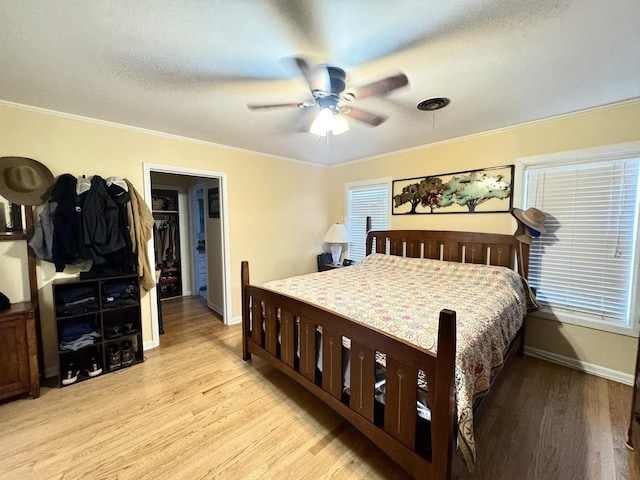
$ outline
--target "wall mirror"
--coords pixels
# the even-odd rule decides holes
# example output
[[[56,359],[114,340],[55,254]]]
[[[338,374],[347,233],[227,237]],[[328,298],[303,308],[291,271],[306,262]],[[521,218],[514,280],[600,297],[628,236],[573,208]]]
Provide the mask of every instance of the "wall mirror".
[[[0,195],[0,240],[12,240],[24,238],[26,237],[26,228],[27,230],[25,211],[25,207],[20,205],[14,204]]]

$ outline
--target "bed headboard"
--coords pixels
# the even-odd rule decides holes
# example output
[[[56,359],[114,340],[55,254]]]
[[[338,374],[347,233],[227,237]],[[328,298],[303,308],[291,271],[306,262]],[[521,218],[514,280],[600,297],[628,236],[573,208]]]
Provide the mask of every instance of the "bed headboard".
[[[526,278],[528,274],[529,245],[521,243],[513,235],[467,232],[417,230],[387,230],[368,232],[366,243],[366,254],[381,253],[416,258],[424,258],[465,263],[487,264],[507,267],[517,271]]]

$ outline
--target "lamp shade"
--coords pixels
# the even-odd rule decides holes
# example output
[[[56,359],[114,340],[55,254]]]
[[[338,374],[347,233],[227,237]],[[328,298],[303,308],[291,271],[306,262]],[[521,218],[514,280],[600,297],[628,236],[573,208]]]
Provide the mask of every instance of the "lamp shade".
[[[324,238],[324,242],[329,243],[348,243],[349,241],[348,233],[346,227],[342,224],[335,223],[337,224],[333,224],[327,232]]]
[[[338,113],[333,116],[333,126],[332,131],[333,135],[339,135],[349,130],[348,124],[344,116]]]
[[[328,131],[333,129],[333,112],[328,108],[321,108],[320,112],[312,124],[310,128],[310,132],[315,135],[320,136],[326,136]]]
[[[310,130],[311,133],[318,136],[326,136],[330,130],[333,135],[339,135],[349,130],[349,126],[345,118],[334,108],[326,107],[322,107],[318,115],[311,125]]]

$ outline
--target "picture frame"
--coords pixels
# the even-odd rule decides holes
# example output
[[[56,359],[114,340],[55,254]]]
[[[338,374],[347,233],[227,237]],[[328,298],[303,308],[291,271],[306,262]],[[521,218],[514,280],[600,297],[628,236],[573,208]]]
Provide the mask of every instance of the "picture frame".
[[[398,215],[465,213],[496,213],[509,212],[512,207],[512,200],[514,165],[499,166],[475,170],[457,172],[394,180],[392,190],[392,215]]]
[[[208,214],[209,218],[220,218],[220,206],[219,193],[219,189],[220,188],[217,187],[208,189]]]

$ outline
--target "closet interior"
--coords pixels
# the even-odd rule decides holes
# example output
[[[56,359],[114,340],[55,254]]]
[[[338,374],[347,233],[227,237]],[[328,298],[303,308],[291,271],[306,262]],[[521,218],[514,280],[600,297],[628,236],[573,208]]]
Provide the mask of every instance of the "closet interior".
[[[153,227],[155,250],[155,259],[156,269],[160,271],[158,283],[160,299],[170,298],[182,295],[179,218],[178,191],[167,189],[152,189],[152,211],[155,222]]]

